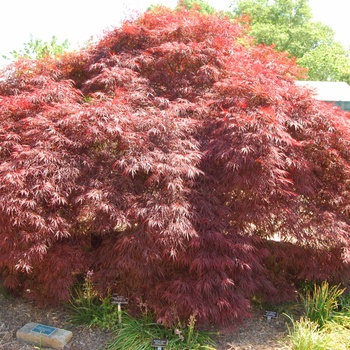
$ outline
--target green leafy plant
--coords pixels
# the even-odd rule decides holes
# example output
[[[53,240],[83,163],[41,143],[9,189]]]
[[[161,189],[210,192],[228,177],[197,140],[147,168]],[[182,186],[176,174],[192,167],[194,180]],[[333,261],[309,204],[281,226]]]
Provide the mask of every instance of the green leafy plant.
[[[108,330],[115,326],[118,321],[118,312],[114,304],[111,303],[110,297],[101,299],[94,290],[91,279],[87,277],[84,284],[75,288],[72,293],[72,297],[67,306],[73,313],[69,320],[73,324],[82,324],[90,327],[95,326],[101,329],[106,329]]]
[[[306,314],[306,316],[310,321],[315,322],[321,327],[328,321],[330,320],[334,312],[336,312],[338,308],[340,296],[344,293],[345,289],[342,289],[338,286],[334,286],[330,287],[327,281],[325,281],[319,286],[315,284],[313,291],[307,291],[306,296],[302,296],[302,300],[303,304]]]
[[[179,323],[177,327],[171,328],[167,328],[154,322],[153,315],[147,312],[144,312],[141,318],[134,318],[126,313],[123,314],[123,320],[122,324],[115,327],[116,336],[108,345],[108,349],[113,350],[131,349],[136,350],[143,350],[149,349],[153,339],[167,339],[168,341],[167,350],[176,350],[174,349],[191,350],[199,349],[215,350],[215,344],[208,332],[200,331],[195,330],[195,317],[191,316],[186,326]]]

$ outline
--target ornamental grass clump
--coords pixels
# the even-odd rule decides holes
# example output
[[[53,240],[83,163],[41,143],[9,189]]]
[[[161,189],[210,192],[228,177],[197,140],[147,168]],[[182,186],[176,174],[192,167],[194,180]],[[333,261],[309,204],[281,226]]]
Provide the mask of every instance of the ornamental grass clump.
[[[293,350],[334,350],[334,348],[330,347],[332,343],[332,336],[324,332],[320,331],[318,323],[312,321],[307,318],[302,317],[300,320],[293,322],[292,328],[289,328],[288,342],[288,346]]]
[[[111,298],[107,297],[101,298],[96,291],[91,280],[91,274],[88,273],[83,285],[79,285],[73,288],[71,295],[71,299],[65,304],[71,313],[69,320],[73,325],[83,325],[87,327],[97,327],[104,330],[109,330],[115,327],[115,326],[118,321],[118,311],[115,305],[111,303]]]
[[[173,350],[215,350],[215,343],[211,337],[210,333],[203,331],[199,331],[195,329],[195,317],[191,316],[186,326],[179,323],[173,328],[167,328],[155,322],[153,316],[148,313],[143,313],[142,317],[138,318],[132,317],[125,312],[123,315],[123,321],[121,325],[117,325],[114,330],[116,336],[109,343],[107,347],[110,350],[123,350],[127,349],[144,350],[149,350],[153,339],[165,339],[168,341],[166,349]]]
[[[344,350],[350,348],[350,329],[347,327],[340,324],[336,321],[330,321],[324,324],[322,329],[317,322],[314,322],[305,317],[301,317],[298,321],[292,321],[292,327],[288,327],[289,332],[285,344],[288,349],[295,350]]]
[[[320,350],[344,350],[350,348],[350,318],[348,304],[348,299],[343,296],[345,290],[338,285],[334,286],[330,286],[328,282],[324,281],[320,285],[314,284],[313,289],[307,290],[305,296],[301,296],[302,303],[305,311],[305,316],[296,321],[291,317],[287,315],[292,324],[289,328],[288,343],[292,350],[305,350],[309,349]]]
[[[314,284],[314,288],[313,291],[307,291],[306,296],[302,296],[302,301],[304,308],[306,316],[310,321],[315,322],[322,328],[326,323],[332,319],[339,307],[340,298],[346,289],[342,289],[338,286],[329,286],[329,282],[325,281],[320,285]]]

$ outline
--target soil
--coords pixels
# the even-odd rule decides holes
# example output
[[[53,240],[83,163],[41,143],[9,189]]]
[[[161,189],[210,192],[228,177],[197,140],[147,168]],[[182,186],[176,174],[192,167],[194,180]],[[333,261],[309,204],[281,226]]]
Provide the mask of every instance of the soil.
[[[69,322],[69,311],[63,307],[55,308],[39,308],[27,301],[5,296],[0,293],[0,350],[28,350],[39,349],[39,347],[22,342],[16,339],[16,331],[29,322],[36,322],[55,327],[70,330],[73,332],[72,340],[65,346],[64,350],[103,350],[109,340],[113,338],[113,334],[96,329],[88,328],[81,326],[72,326]],[[238,326],[220,330],[215,338],[217,346],[217,350],[277,350],[288,349],[285,343],[285,338],[287,334],[284,317],[280,316],[275,319],[267,320],[262,309],[254,312],[252,317],[243,324]]]

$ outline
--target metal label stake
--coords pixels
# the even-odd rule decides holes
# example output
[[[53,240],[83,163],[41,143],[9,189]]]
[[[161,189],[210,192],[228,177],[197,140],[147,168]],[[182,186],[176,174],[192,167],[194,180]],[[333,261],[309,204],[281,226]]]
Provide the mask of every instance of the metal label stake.
[[[113,304],[117,304],[118,316],[118,323],[121,324],[122,322],[122,318],[121,305],[129,304],[128,303],[128,299],[122,296],[116,295],[111,298],[111,303]]]
[[[157,349],[157,350],[161,350],[167,346],[168,342],[168,340],[166,339],[153,339],[151,345],[151,347],[153,347]]]

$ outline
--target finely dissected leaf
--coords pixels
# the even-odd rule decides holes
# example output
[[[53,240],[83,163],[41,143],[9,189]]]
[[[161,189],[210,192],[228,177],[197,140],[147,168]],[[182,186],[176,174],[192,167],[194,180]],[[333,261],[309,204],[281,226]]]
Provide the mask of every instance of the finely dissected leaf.
[[[227,19],[184,10],[174,11],[158,8],[108,33],[99,43],[83,51],[67,54],[56,60],[47,56],[40,60],[20,60],[5,68],[0,80],[0,271],[6,285],[37,301],[48,302],[68,299],[70,287],[88,271],[92,270],[97,289],[102,293],[113,292],[146,302],[159,321],[168,325],[195,314],[198,322],[225,322],[249,314],[249,299],[256,294],[277,300],[293,296],[294,284],[301,280],[332,278],[339,281],[349,276],[349,205],[350,201],[349,120],[346,114],[324,103],[315,101],[310,91],[297,87],[294,82],[301,70],[284,54],[277,54],[272,48],[253,45],[251,38],[245,36],[242,26]]]

